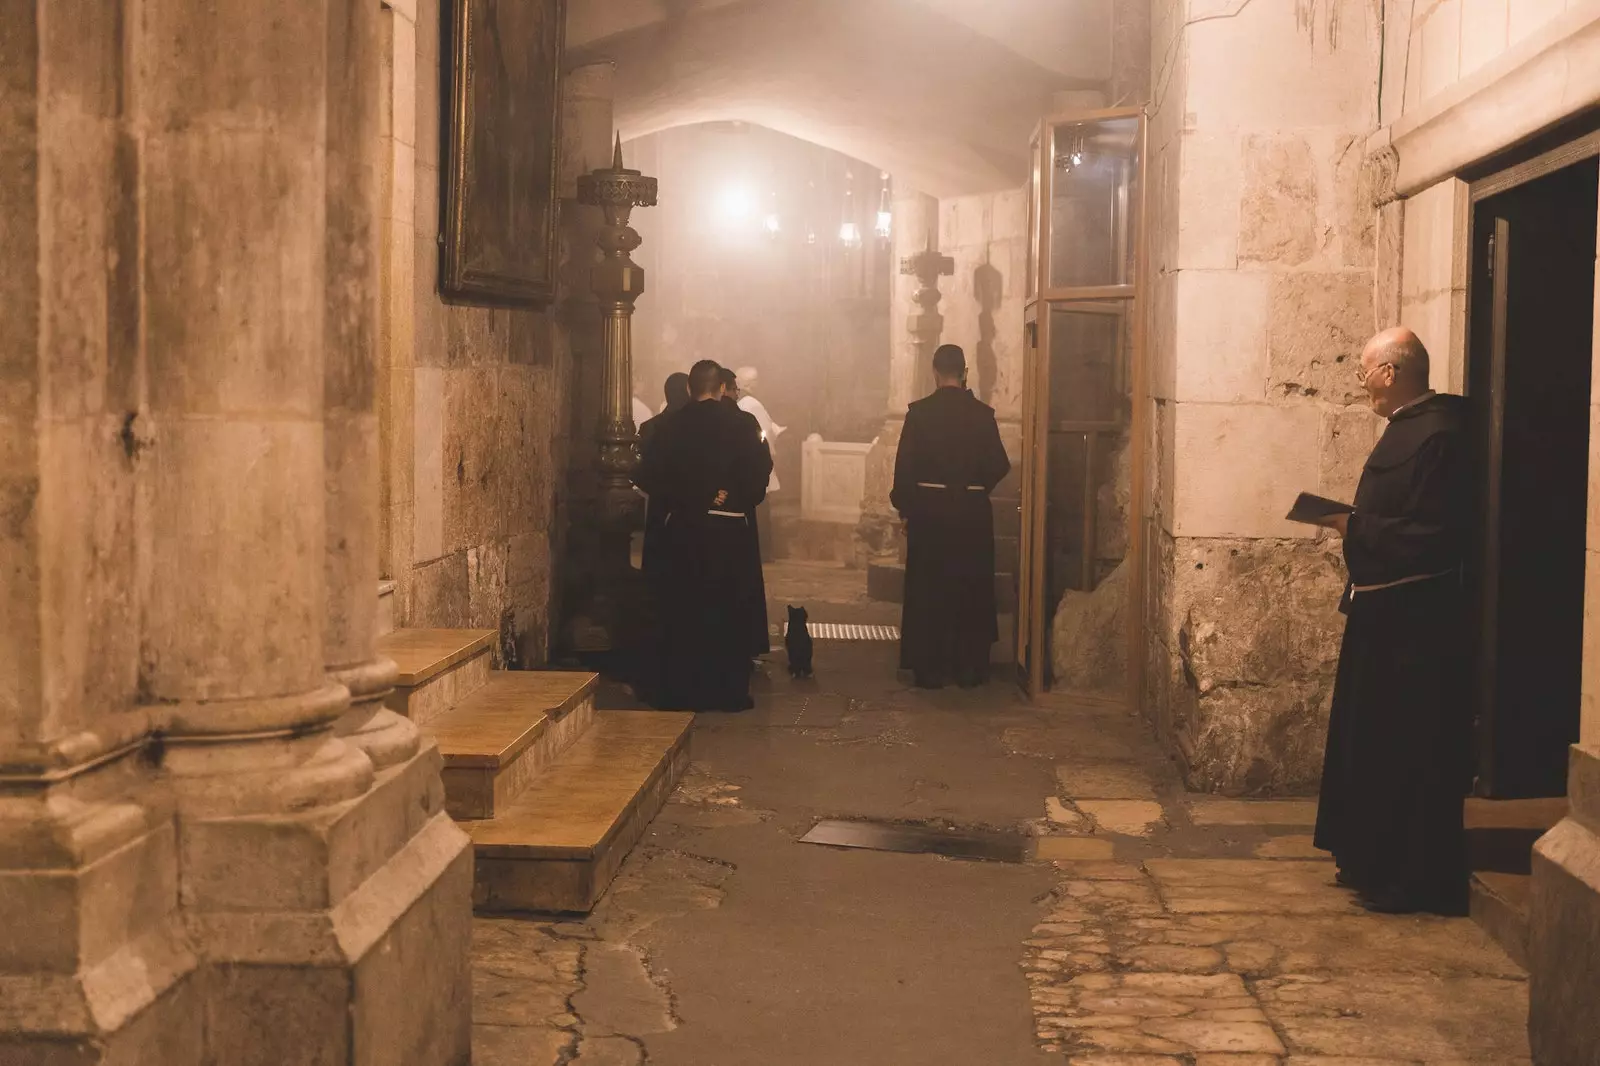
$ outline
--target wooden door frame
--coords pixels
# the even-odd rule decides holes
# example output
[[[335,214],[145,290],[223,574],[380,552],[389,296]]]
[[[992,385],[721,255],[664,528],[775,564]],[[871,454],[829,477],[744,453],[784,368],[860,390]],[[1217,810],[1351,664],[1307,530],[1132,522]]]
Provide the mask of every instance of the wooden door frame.
[[[1487,247],[1491,260],[1486,280],[1480,270],[1480,204],[1600,155],[1600,115],[1588,115],[1484,162],[1461,175],[1469,190],[1465,242],[1468,256],[1465,342],[1462,389],[1469,396],[1475,376],[1475,357],[1487,358],[1488,418],[1482,508],[1474,517],[1482,523],[1476,547],[1480,586],[1472,609],[1478,611],[1473,677],[1477,685],[1475,750],[1477,795],[1493,794],[1495,755],[1494,710],[1498,679],[1497,662],[1501,491],[1502,482],[1510,243],[1516,238],[1505,221],[1497,218]],[[1491,315],[1490,328],[1480,344],[1475,316],[1481,312]],[[1598,472],[1590,468],[1591,487]]]
[[[1046,530],[1049,453],[1050,312],[1053,306],[1099,300],[1127,301],[1132,330],[1129,373],[1130,495],[1125,566],[1129,566],[1125,636],[1128,663],[1125,699],[1135,708],[1142,698],[1145,678],[1144,627],[1147,470],[1151,423],[1147,347],[1150,171],[1148,153],[1148,115],[1144,106],[1061,112],[1045,116],[1036,126],[1031,143],[1033,174],[1029,195],[1030,222],[1027,291],[1024,314],[1022,529],[1019,535],[1019,575],[1016,636],[1019,681],[1030,700],[1044,691],[1044,657],[1047,653],[1042,554]],[[1054,165],[1058,127],[1121,119],[1136,119],[1137,197],[1128,205],[1132,218],[1133,277],[1130,284],[1071,288],[1052,287],[1049,206],[1054,200]]]

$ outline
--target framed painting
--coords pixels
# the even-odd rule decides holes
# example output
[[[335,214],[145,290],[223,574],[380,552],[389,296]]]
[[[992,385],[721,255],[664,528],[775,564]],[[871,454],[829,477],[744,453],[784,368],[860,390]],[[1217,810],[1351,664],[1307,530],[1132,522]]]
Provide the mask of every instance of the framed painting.
[[[448,78],[443,258],[440,277],[442,295],[462,302],[531,306],[548,302],[554,297],[558,233],[558,166],[561,72],[563,57],[566,0],[447,0]]]

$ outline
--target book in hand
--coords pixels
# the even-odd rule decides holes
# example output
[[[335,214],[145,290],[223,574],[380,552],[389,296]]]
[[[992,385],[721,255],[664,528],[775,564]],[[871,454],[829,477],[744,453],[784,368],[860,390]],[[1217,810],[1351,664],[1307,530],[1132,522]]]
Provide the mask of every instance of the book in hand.
[[[1351,505],[1312,494],[1301,492],[1286,517],[1290,521],[1307,524],[1318,524],[1323,520],[1333,515],[1353,513],[1354,509]]]

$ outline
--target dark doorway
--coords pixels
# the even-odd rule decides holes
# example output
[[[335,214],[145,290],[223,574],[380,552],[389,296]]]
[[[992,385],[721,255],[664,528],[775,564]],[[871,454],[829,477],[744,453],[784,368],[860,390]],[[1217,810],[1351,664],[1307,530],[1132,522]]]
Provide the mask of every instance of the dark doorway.
[[[1480,738],[1479,794],[1503,799],[1565,795],[1569,745],[1579,739],[1591,387],[1594,335],[1597,206],[1600,202],[1600,165],[1591,157],[1480,200],[1474,206],[1467,385],[1482,468],[1481,537],[1472,575],[1477,605],[1477,683],[1473,688]]]

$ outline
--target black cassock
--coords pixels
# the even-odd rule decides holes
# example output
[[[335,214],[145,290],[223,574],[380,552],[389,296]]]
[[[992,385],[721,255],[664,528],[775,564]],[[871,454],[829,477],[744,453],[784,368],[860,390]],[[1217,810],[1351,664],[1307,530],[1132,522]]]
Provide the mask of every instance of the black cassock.
[[[766,596],[756,508],[752,507],[747,513],[748,523],[748,541],[744,558],[746,595],[740,609],[744,617],[749,637],[747,651],[752,658],[764,655],[771,651],[770,633],[768,627]],[[763,442],[762,446],[768,450],[770,467],[770,446],[765,442],[759,422],[753,415],[739,408],[735,399],[725,396],[722,402],[748,421],[751,430]]]
[[[1471,492],[1462,398],[1437,394],[1394,414],[1363,469],[1343,547],[1351,580],[1340,608],[1347,614],[1329,726],[1315,844],[1334,854],[1345,882],[1370,897],[1423,909],[1456,912],[1466,905],[1467,867],[1462,806],[1471,781],[1471,722],[1461,662],[1466,636],[1461,576]]]
[[[968,683],[987,676],[991,645],[998,639],[994,581],[994,529],[989,494],[1011,469],[991,409],[962,387],[941,387],[909,406],[896,457],[891,503],[906,521],[907,547],[901,638],[901,667],[916,672],[921,680],[937,682],[952,678]]]
[[[647,503],[641,558],[641,569],[648,581],[653,581],[660,568],[661,541],[666,515],[665,503],[651,496]],[[648,420],[638,427],[638,449],[641,459],[647,454],[662,428],[679,408],[669,407]]]
[[[661,671],[655,701],[659,706],[689,710],[737,710],[748,706],[750,634],[746,606],[750,598],[749,513],[764,497],[771,466],[770,454],[754,425],[736,410],[714,401],[697,401],[680,410],[656,432],[634,477],[637,485],[665,507],[657,570],[661,618]],[[715,500],[718,491],[728,492],[722,503]]]

